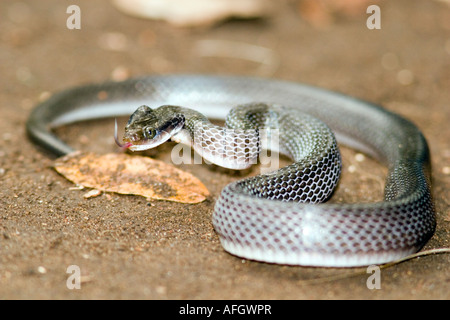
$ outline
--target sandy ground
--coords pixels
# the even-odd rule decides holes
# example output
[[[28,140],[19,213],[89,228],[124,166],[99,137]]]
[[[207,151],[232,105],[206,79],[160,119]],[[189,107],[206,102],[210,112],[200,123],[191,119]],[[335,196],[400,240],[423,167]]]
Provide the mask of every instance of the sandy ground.
[[[365,284],[369,276],[365,268],[349,269],[290,267],[243,260],[225,253],[211,224],[211,214],[215,200],[223,185],[244,175],[223,171],[211,166],[189,165],[181,167],[194,174],[208,186],[211,196],[202,204],[190,205],[148,200],[140,197],[105,194],[89,200],[83,199],[84,190],[80,191],[51,168],[54,158],[31,144],[26,138],[24,124],[31,109],[39,100],[56,91],[76,85],[109,79],[150,74],[185,73],[240,74],[293,80],[330,89],[378,103],[405,116],[417,124],[424,133],[431,147],[433,172],[433,191],[437,212],[437,231],[424,249],[450,247],[450,129],[450,7],[443,2],[419,0],[385,1],[380,4],[382,21],[381,30],[368,30],[365,9],[351,17],[337,16],[333,23],[316,27],[302,20],[295,1],[280,1],[269,18],[249,21],[228,21],[209,28],[183,29],[161,22],[134,18],[121,14],[106,1],[71,1],[80,6],[82,14],[81,30],[66,29],[67,3],[55,0],[23,1],[1,0],[0,8],[0,299],[129,299],[133,298],[168,299],[450,299],[450,255],[444,254],[423,257],[381,270],[381,290],[369,290]],[[381,201],[385,167],[368,158],[360,159],[352,150],[343,149],[345,172],[332,201],[338,202]],[[57,131],[67,142],[80,149],[101,152],[117,152],[112,139],[113,121],[107,120],[72,125]],[[267,65],[235,58],[205,57],[200,45],[202,40],[236,41],[269,48],[273,55]],[[82,276],[81,290],[71,290],[66,287],[67,267],[78,265]],[[170,145],[148,153],[156,158],[170,161]]]

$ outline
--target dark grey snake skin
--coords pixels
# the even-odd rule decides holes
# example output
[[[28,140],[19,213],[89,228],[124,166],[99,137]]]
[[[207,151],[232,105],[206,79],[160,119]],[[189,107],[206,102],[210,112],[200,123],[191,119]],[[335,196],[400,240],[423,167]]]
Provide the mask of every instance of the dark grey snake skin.
[[[384,263],[403,257],[420,249],[433,234],[435,227],[435,214],[430,192],[429,150],[423,135],[412,123],[375,105],[332,92],[290,82],[240,77],[178,75],[149,77],[117,83],[107,83],[71,89],[55,95],[35,108],[27,123],[27,130],[31,139],[58,155],[65,154],[73,150],[51,133],[51,127],[81,120],[131,114],[138,105],[178,105],[195,109],[207,117],[224,118],[233,106],[262,101],[270,105],[283,106],[287,108],[279,113],[283,119],[280,123],[280,151],[293,157],[298,164],[306,155],[298,147],[313,142],[312,153],[319,156],[299,166],[295,164],[268,175],[235,182],[225,187],[216,203],[213,215],[213,223],[224,249],[235,255],[260,261],[285,264],[323,266],[357,266]],[[322,120],[332,129],[338,141],[375,157],[387,165],[388,173],[385,190],[385,201],[371,204],[317,204],[296,202],[307,200],[318,202],[329,196],[329,186],[336,183],[340,164],[339,152],[330,144],[318,141],[323,137],[315,134],[314,130],[322,132],[319,121],[294,115],[293,108]],[[302,142],[291,143],[299,136],[294,132],[305,124],[313,124],[313,132]],[[178,140],[183,142],[186,136],[180,133]]]

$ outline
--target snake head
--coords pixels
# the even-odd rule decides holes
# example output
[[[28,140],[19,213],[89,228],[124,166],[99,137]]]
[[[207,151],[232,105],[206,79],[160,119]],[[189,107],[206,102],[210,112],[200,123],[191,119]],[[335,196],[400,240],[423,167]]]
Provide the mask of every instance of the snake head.
[[[130,117],[125,129],[123,140],[125,144],[120,144],[116,137],[116,142],[120,147],[129,149],[132,151],[141,151],[153,148],[169,140],[174,135],[179,132],[184,125],[185,116],[177,114],[165,115],[160,112],[155,111],[159,109],[154,110],[144,104],[138,108]]]

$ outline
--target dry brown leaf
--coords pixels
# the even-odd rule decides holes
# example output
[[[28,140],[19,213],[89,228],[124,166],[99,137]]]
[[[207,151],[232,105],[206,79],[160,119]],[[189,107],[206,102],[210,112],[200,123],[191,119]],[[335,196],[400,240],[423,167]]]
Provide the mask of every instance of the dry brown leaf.
[[[195,177],[189,173],[180,170],[169,164],[146,157],[112,153],[100,155],[101,154],[76,152],[56,160],[55,170],[74,183],[87,187],[103,191],[124,194],[140,195],[151,199],[164,200],[186,203],[196,203],[204,201],[209,194],[207,188]]]

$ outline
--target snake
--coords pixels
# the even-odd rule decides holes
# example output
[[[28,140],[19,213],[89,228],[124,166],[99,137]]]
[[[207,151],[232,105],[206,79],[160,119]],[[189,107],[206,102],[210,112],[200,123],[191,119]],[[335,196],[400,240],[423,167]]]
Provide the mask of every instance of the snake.
[[[431,193],[431,169],[429,148],[423,134],[412,122],[378,105],[340,93],[304,84],[284,80],[228,75],[177,74],[173,75],[153,75],[116,82],[112,81],[75,87],[58,92],[36,106],[30,113],[26,126],[29,139],[59,157],[75,151],[57,136],[53,129],[74,122],[102,118],[129,116],[122,143],[118,141],[116,128],[115,140],[121,147],[135,151],[151,148],[170,140],[189,145],[209,161],[228,168],[244,169],[256,162],[265,149],[280,153],[291,158],[292,163],[284,167],[234,181],[223,188],[215,203],[212,215],[212,223],[224,250],[237,257],[274,264],[327,267],[355,267],[387,263],[419,251],[433,235],[436,227],[435,209]],[[327,203],[339,181],[342,164],[339,148],[340,143],[372,157],[387,167],[383,200],[370,203]],[[208,119],[225,119],[225,126],[214,125]]]

